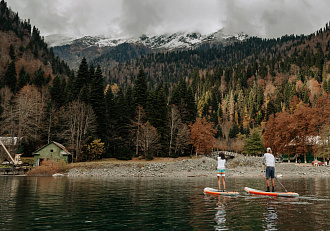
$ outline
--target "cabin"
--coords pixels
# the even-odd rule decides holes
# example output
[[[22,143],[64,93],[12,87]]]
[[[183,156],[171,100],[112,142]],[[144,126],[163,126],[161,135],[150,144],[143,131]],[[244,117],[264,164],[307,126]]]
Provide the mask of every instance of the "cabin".
[[[319,136],[306,136],[302,138],[298,136],[297,137],[290,141],[288,145],[286,145],[287,149],[287,153],[283,153],[283,161],[291,162],[312,163],[313,160],[320,160],[323,158],[317,158],[313,153],[313,147],[316,146],[324,144],[328,144],[328,140],[324,140]],[[323,160],[324,162],[324,157]]]
[[[53,141],[39,149],[33,153],[34,158],[34,162],[33,167],[36,167],[42,165],[42,161],[45,160],[52,160],[55,162],[60,161],[58,160],[63,160],[67,163],[71,163],[72,161],[72,154],[61,144],[54,141]]]

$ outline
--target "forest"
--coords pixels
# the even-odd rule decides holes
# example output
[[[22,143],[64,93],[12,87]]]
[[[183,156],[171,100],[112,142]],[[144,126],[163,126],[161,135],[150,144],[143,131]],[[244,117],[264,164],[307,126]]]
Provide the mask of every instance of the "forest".
[[[266,147],[271,147],[276,153],[290,155],[306,160],[306,154],[326,158],[330,158],[330,68],[329,64],[330,52],[330,28],[328,24],[316,32],[306,36],[286,35],[276,39],[264,39],[253,37],[245,41],[222,47],[195,50],[164,52],[143,55],[112,67],[101,66],[98,60],[88,61],[88,57],[83,57],[78,70],[74,72],[48,48],[37,28],[31,26],[29,21],[21,21],[17,14],[8,9],[7,4],[2,0],[0,4],[0,31],[2,52],[0,58],[0,101],[1,137],[18,137],[19,142],[13,151],[29,156],[38,148],[52,141],[56,141],[64,145],[73,153],[74,161],[86,161],[108,157],[128,160],[134,156],[149,159],[156,157],[174,157],[194,155],[207,155],[213,150],[224,150],[253,155],[261,155]]]

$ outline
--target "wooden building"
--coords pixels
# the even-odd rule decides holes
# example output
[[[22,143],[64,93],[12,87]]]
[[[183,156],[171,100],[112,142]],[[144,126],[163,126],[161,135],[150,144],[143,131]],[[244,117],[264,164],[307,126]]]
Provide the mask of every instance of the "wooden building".
[[[34,157],[34,162],[33,166],[36,167],[42,165],[42,161],[45,160],[52,160],[55,162],[60,161],[58,160],[63,160],[67,163],[71,163],[72,159],[72,154],[61,144],[54,141],[53,141],[38,150],[33,153]]]

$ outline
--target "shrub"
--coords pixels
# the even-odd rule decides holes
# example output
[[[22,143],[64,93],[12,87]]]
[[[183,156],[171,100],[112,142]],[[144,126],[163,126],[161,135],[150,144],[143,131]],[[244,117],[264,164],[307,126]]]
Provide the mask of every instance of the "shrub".
[[[51,176],[56,173],[60,172],[64,172],[67,171],[68,167],[68,166],[64,160],[60,160],[57,162],[52,161],[54,160],[44,160],[42,163],[42,165],[30,170],[27,174],[29,176]]]

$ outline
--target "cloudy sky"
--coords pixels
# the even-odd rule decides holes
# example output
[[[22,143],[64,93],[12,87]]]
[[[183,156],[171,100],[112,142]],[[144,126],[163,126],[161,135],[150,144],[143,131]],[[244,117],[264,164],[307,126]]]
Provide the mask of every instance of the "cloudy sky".
[[[310,34],[323,27],[330,21],[330,0],[204,0],[6,0],[10,8],[19,14],[20,19],[30,19],[31,24],[36,26],[43,36],[54,34],[68,34],[77,36],[90,35],[110,35],[114,37],[126,37],[139,36],[143,34],[149,35],[155,35],[178,32],[190,32],[211,33],[223,28],[228,33],[236,33],[243,32],[249,35],[269,38],[278,37],[287,34]]]

